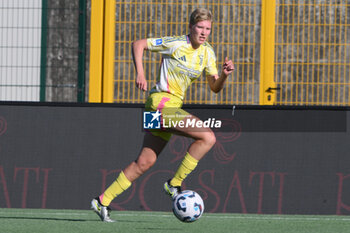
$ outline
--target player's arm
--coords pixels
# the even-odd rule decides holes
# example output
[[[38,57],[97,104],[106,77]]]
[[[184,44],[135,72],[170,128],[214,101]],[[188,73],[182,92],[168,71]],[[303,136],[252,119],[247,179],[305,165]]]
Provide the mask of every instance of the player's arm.
[[[225,61],[222,67],[222,71],[220,75],[221,76],[217,75],[207,76],[207,78],[210,88],[213,92],[217,93],[223,89],[224,85],[225,82],[228,76],[233,72],[234,68],[234,66],[231,60],[228,60],[227,56],[225,59]]]
[[[136,87],[144,91],[147,91],[147,82],[145,77],[142,59],[144,50],[147,50],[147,39],[139,39],[141,40],[134,41],[132,44],[132,51],[134,64],[136,71],[137,75],[136,80]]]

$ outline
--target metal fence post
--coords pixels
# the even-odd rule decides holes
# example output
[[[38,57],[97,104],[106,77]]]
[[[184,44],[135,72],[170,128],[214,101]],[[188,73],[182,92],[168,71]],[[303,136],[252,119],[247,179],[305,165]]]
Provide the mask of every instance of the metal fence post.
[[[47,60],[47,32],[48,28],[47,15],[48,7],[47,0],[42,0],[42,8],[41,29],[41,48],[40,69],[40,101],[45,103],[46,99],[46,80]]]
[[[91,0],[91,15],[90,38],[90,55],[89,78],[89,102],[93,102],[98,103],[102,102],[102,88],[103,54],[103,49],[104,27],[104,0]]]
[[[116,0],[105,0],[105,14],[104,27],[105,25],[104,36],[103,69],[103,95],[102,99],[104,103],[113,103],[114,99],[114,75],[115,53],[115,30],[116,18],[115,20]]]
[[[277,88],[274,79],[274,65],[275,43],[275,20],[276,4],[275,0],[262,0],[261,33],[261,45],[260,68],[260,97],[259,99],[260,105],[274,105],[276,98],[276,94]]]
[[[79,0],[79,44],[78,65],[78,80],[77,101],[80,102],[85,102],[85,81],[86,77],[85,73],[86,63],[86,10],[87,12],[86,4],[86,0]]]

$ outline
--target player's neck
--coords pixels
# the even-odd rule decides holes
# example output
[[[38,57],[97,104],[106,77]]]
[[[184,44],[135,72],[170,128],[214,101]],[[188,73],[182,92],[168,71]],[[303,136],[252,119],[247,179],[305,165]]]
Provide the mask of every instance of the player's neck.
[[[193,49],[197,49],[202,45],[200,44],[195,42],[193,38],[192,39],[191,34],[190,34],[186,37],[188,37],[188,40],[191,45]]]

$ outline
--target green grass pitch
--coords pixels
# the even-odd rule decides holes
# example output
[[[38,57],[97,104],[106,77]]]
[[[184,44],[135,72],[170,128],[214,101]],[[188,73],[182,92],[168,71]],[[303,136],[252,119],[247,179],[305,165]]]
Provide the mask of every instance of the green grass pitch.
[[[183,223],[178,220],[169,212],[149,212],[145,211],[141,212],[131,211],[113,211],[110,216],[118,222],[114,223],[105,223],[100,221],[97,215],[90,210],[60,210],[38,209],[8,209],[4,208],[0,210],[0,232],[5,233],[82,233],[119,233],[141,233],[148,232],[171,233],[183,233],[187,232],[192,233],[196,232],[203,233],[264,233],[341,233],[350,232],[350,216],[298,215],[272,215],[230,214],[216,214],[204,213],[201,219],[193,223]]]

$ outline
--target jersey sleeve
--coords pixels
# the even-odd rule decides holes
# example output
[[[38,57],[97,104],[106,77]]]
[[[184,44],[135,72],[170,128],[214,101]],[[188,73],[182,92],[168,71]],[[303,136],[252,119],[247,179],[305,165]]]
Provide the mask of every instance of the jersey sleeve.
[[[216,57],[214,52],[212,48],[208,48],[207,64],[205,68],[205,75],[208,76],[213,76],[218,74],[217,66],[216,61]]]
[[[170,39],[173,37],[164,37],[160,38],[148,38],[147,41],[147,46],[148,50],[152,52],[156,52],[162,54],[166,54],[170,55],[173,51],[176,44],[175,45],[174,40]]]

